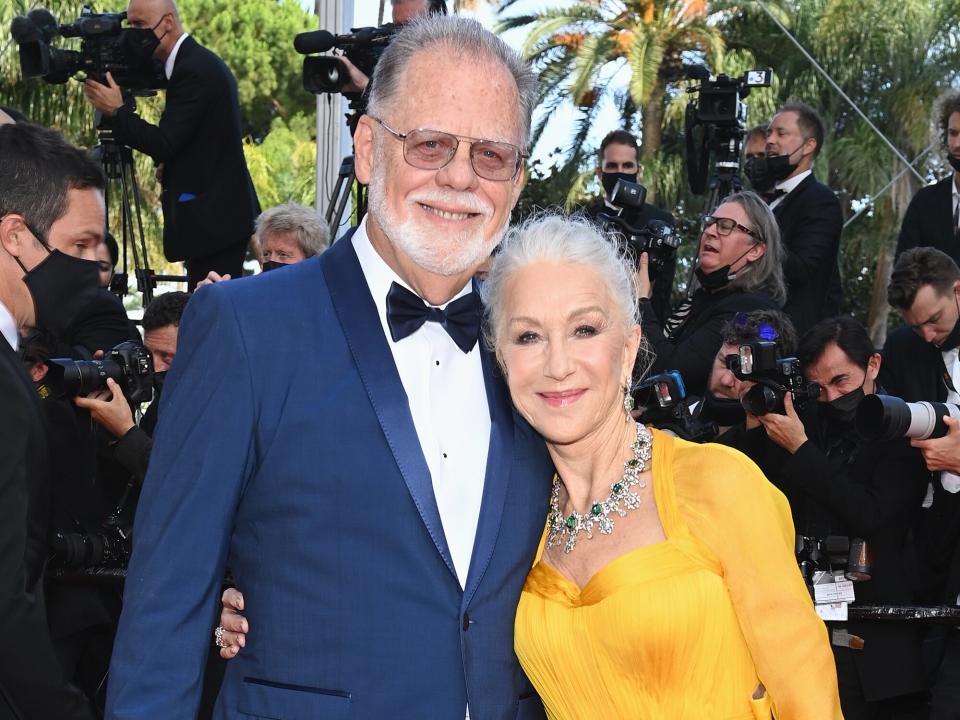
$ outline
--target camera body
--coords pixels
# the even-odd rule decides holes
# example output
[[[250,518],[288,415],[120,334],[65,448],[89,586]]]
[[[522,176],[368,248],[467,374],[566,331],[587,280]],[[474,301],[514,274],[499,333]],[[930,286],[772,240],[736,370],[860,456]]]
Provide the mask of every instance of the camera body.
[[[648,377],[634,387],[633,394],[636,405],[644,409],[641,419],[657,428],[671,433],[680,438],[694,442],[707,442],[716,437],[718,430],[716,423],[700,421],[694,418],[686,402],[686,390],[679,371],[673,370]]]
[[[340,58],[331,56],[316,56],[311,54],[324,52],[334,49],[342,49],[346,58],[364,74],[371,78],[376,64],[400,27],[392,22],[379,27],[352,28],[350,34],[334,35],[326,31],[314,31],[301,33],[296,36],[294,42],[295,49],[302,54],[311,55],[304,58],[302,79],[304,89],[313,94],[330,94],[341,93],[350,80],[348,71]]]
[[[46,362],[49,371],[45,380],[52,396],[56,398],[83,395],[107,388],[106,381],[110,377],[119,385],[128,401],[134,406],[152,400],[154,368],[150,351],[139,343],[128,341],[115,346],[102,360],[75,360],[71,358],[53,358]]]
[[[799,361],[796,357],[782,357],[777,341],[759,340],[738,347],[738,353],[725,356],[726,365],[739,380],[757,383],[741,398],[741,404],[748,413],[759,416],[770,413],[785,414],[784,399],[787,392],[791,394],[795,407],[801,409],[819,396],[821,388],[818,384],[809,382],[804,378]]]
[[[645,203],[646,189],[642,185],[622,179],[618,179],[607,201],[620,209],[620,214],[600,213],[599,217],[607,229],[619,237],[630,249],[636,263],[639,263],[640,254],[647,252],[649,257],[648,272],[651,280],[658,279],[667,265],[675,256],[680,243],[680,238],[673,226],[661,220],[652,220],[640,228],[631,224],[632,216],[639,212]]]
[[[26,79],[39,77],[49,84],[62,84],[80,73],[105,84],[108,71],[120,87],[133,90],[145,90],[165,87],[166,81],[159,63],[154,61],[144,62],[138,59],[133,51],[134,35],[120,25],[127,13],[95,13],[89,5],[83,7],[79,18],[73,22],[59,25],[50,11],[36,7],[25,16],[17,16],[11,24],[11,33],[18,46],[22,76]],[[81,39],[80,51],[54,47],[52,43],[58,37]]]

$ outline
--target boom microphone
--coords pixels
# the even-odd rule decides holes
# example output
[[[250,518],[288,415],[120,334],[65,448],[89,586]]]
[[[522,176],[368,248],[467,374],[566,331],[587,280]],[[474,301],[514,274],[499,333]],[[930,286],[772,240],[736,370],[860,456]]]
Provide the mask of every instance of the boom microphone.
[[[294,39],[294,47],[297,52],[305,55],[325,52],[333,48],[336,42],[336,36],[328,31],[321,30],[298,33]]]
[[[16,43],[21,44],[39,41],[42,36],[42,33],[35,23],[25,16],[15,16],[11,23],[10,29],[11,35]]]

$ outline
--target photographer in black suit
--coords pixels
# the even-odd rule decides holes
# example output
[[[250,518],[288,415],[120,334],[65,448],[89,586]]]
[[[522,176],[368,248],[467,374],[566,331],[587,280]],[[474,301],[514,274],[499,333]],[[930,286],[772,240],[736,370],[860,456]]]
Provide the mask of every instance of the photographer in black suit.
[[[164,218],[164,252],[169,261],[185,260],[190,290],[211,271],[239,278],[259,206],[243,153],[236,79],[220,58],[184,33],[174,0],[130,0],[127,10],[128,25],[150,34],[142,47],[163,63],[168,82],[165,107],[157,127],[144,121],[136,113],[132,102],[125,102],[122,92],[108,72],[108,86],[87,79],[84,90],[89,101],[109,119],[118,141],[151,156],[158,163],[162,163],[162,202]]]
[[[839,274],[838,255],[843,222],[840,204],[832,190],[815,179],[812,172],[813,164],[823,145],[825,133],[823,121],[812,107],[801,103],[789,103],[781,107],[770,123],[767,133],[768,172],[775,183],[770,204],[779,225],[785,251],[784,274],[787,285],[787,300],[783,309],[792,319],[798,333],[802,334],[822,318],[838,315],[843,298]]]
[[[946,253],[956,262],[960,263],[960,242],[957,237],[960,224],[960,93],[954,92],[942,98],[938,105],[938,123],[947,155],[947,159],[954,172],[936,183],[920,189],[910,202],[904,217],[896,249],[897,256],[910,248],[927,246],[936,248]]]
[[[0,670],[0,720],[31,718],[91,719],[92,715],[85,699],[65,682],[48,631],[42,578],[47,552],[50,481],[46,432],[39,396],[17,353],[20,330],[33,327],[62,332],[74,322],[80,300],[97,291],[97,263],[63,252],[79,245],[95,247],[102,241],[105,219],[102,189],[105,182],[100,167],[88,154],[68,144],[57,133],[31,124],[0,125],[0,399],[0,505],[4,516],[0,528]]]

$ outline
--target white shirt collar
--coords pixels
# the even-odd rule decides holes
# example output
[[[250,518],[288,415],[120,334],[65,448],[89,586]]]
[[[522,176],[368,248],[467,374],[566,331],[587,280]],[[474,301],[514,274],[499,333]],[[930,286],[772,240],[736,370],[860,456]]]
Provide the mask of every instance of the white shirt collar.
[[[786,193],[789,193],[793,190],[808,176],[812,174],[812,169],[809,169],[775,184],[775,189],[782,190]]]
[[[168,81],[170,80],[172,75],[177,55],[180,47],[189,34],[185,31],[177,41],[168,57],[166,59],[164,66],[165,75]]]
[[[16,323],[13,316],[3,303],[0,301],[0,333],[12,348],[15,352],[18,348],[19,336],[17,330]]]

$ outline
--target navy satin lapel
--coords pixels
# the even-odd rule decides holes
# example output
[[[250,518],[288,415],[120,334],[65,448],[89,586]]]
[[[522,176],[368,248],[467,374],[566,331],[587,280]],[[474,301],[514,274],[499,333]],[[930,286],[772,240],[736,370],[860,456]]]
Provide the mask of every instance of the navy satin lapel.
[[[321,255],[321,267],[328,286],[333,304],[362,381],[400,471],[425,525],[451,573],[456,577],[456,573],[445,537],[432,485],[432,478],[421,449],[405,392],[367,284],[351,242],[345,236]]]
[[[482,338],[479,342],[484,379],[491,418],[491,431],[481,508],[463,600],[463,608],[467,607],[480,582],[492,556],[500,529],[507,490],[509,485],[513,454],[514,430],[512,403],[506,383],[503,379],[494,355],[488,351]]]

